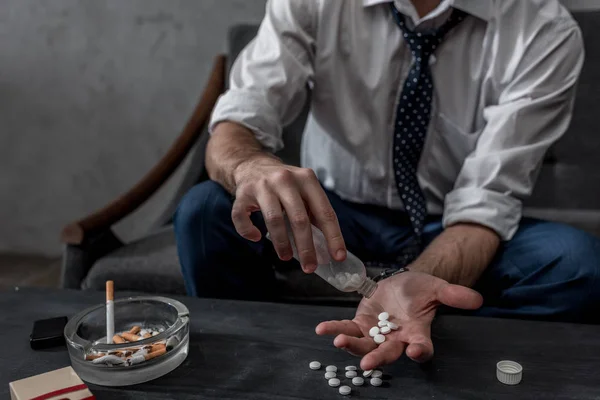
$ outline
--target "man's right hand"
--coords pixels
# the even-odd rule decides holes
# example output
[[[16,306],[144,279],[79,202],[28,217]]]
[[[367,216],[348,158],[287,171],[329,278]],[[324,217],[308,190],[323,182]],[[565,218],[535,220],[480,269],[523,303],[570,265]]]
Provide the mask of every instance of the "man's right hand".
[[[255,242],[261,240],[261,233],[249,218],[252,212],[261,211],[275,249],[280,259],[287,261],[292,258],[293,252],[288,237],[284,216],[284,211],[290,222],[302,269],[307,273],[312,273],[317,267],[317,257],[312,239],[311,222],[315,224],[324,234],[330,254],[335,261],[343,261],[346,257],[346,248],[335,212],[332,207],[313,170],[285,165],[269,156],[259,156],[243,162],[236,167],[233,176],[235,183],[235,199],[232,211],[232,219],[237,231],[242,237]]]

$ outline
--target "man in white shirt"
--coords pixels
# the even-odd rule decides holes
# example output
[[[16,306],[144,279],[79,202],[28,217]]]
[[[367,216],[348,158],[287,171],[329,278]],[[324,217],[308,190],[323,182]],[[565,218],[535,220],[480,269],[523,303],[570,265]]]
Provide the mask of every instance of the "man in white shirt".
[[[303,271],[312,273],[318,265],[310,229],[311,221],[324,232],[332,258],[344,261],[347,249],[364,261],[377,261],[403,272],[382,280],[373,298],[361,302],[353,321],[328,321],[317,326],[317,333],[336,335],[334,345],[364,357],[360,366],[366,370],[395,360],[404,352],[415,361],[427,361],[433,353],[429,327],[439,305],[472,310],[479,315],[590,321],[593,305],[599,301],[600,240],[568,226],[522,217],[522,200],[531,193],[546,150],[564,134],[570,121],[576,85],[584,58],[581,34],[570,14],[555,0],[352,0],[270,0],[256,39],[242,52],[232,69],[230,87],[214,108],[206,164],[211,180],[194,187],[183,200],[174,218],[178,250],[189,294],[210,297],[268,298],[276,292],[270,254],[284,261],[293,258],[283,214],[289,218]],[[309,97],[311,110],[303,138],[302,168],[285,165],[271,154],[283,147],[282,127],[294,120]],[[377,348],[367,333],[382,310],[390,312],[403,327]],[[273,243],[264,238],[268,229]]]

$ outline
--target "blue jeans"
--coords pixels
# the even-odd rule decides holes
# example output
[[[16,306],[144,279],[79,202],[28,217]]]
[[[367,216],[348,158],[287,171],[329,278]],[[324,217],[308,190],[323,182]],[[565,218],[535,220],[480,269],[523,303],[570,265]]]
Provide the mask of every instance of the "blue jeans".
[[[587,322],[600,322],[597,310],[600,303],[600,240],[584,232],[566,225],[527,218],[523,218],[514,239],[503,243],[494,260],[474,287],[484,296],[484,306],[474,314],[488,316]],[[190,295],[203,297],[272,300],[277,297],[277,288],[273,266],[281,268],[298,268],[279,260],[270,242],[264,238],[258,243],[249,242],[238,235],[231,220],[232,197],[217,183],[208,180],[192,188],[179,205],[174,220],[178,251],[187,290]],[[337,215],[348,250],[363,260],[390,262],[395,260],[398,254],[410,239],[410,225],[405,213],[375,206],[350,203],[327,191],[329,199]],[[440,217],[429,217],[424,232],[424,240],[427,245],[443,230]],[[251,217],[262,232],[267,232],[259,212]]]

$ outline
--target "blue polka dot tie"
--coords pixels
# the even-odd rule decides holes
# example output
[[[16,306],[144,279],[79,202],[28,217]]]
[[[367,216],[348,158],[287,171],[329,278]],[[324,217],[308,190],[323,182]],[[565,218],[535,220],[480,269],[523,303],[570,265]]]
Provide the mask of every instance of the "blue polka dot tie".
[[[395,7],[392,2],[391,6],[394,17],[403,34],[404,39],[411,49],[414,61],[403,87],[398,104],[396,115],[393,145],[393,163],[395,179],[402,202],[411,222],[415,236],[419,245],[427,211],[425,198],[417,180],[417,169],[430,119],[433,91],[433,81],[429,65],[430,57],[442,41],[444,35],[465,18],[466,14],[459,10],[454,9],[451,15],[443,26],[438,29],[421,32],[414,32],[407,28],[404,17]]]

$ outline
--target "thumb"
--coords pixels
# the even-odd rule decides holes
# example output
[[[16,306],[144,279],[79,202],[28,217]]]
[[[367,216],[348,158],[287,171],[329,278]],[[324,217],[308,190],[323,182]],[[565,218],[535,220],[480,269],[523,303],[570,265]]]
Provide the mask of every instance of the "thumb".
[[[472,289],[463,286],[446,283],[438,289],[437,298],[440,303],[450,307],[468,310],[474,310],[480,308],[483,303],[483,298],[479,293]]]

